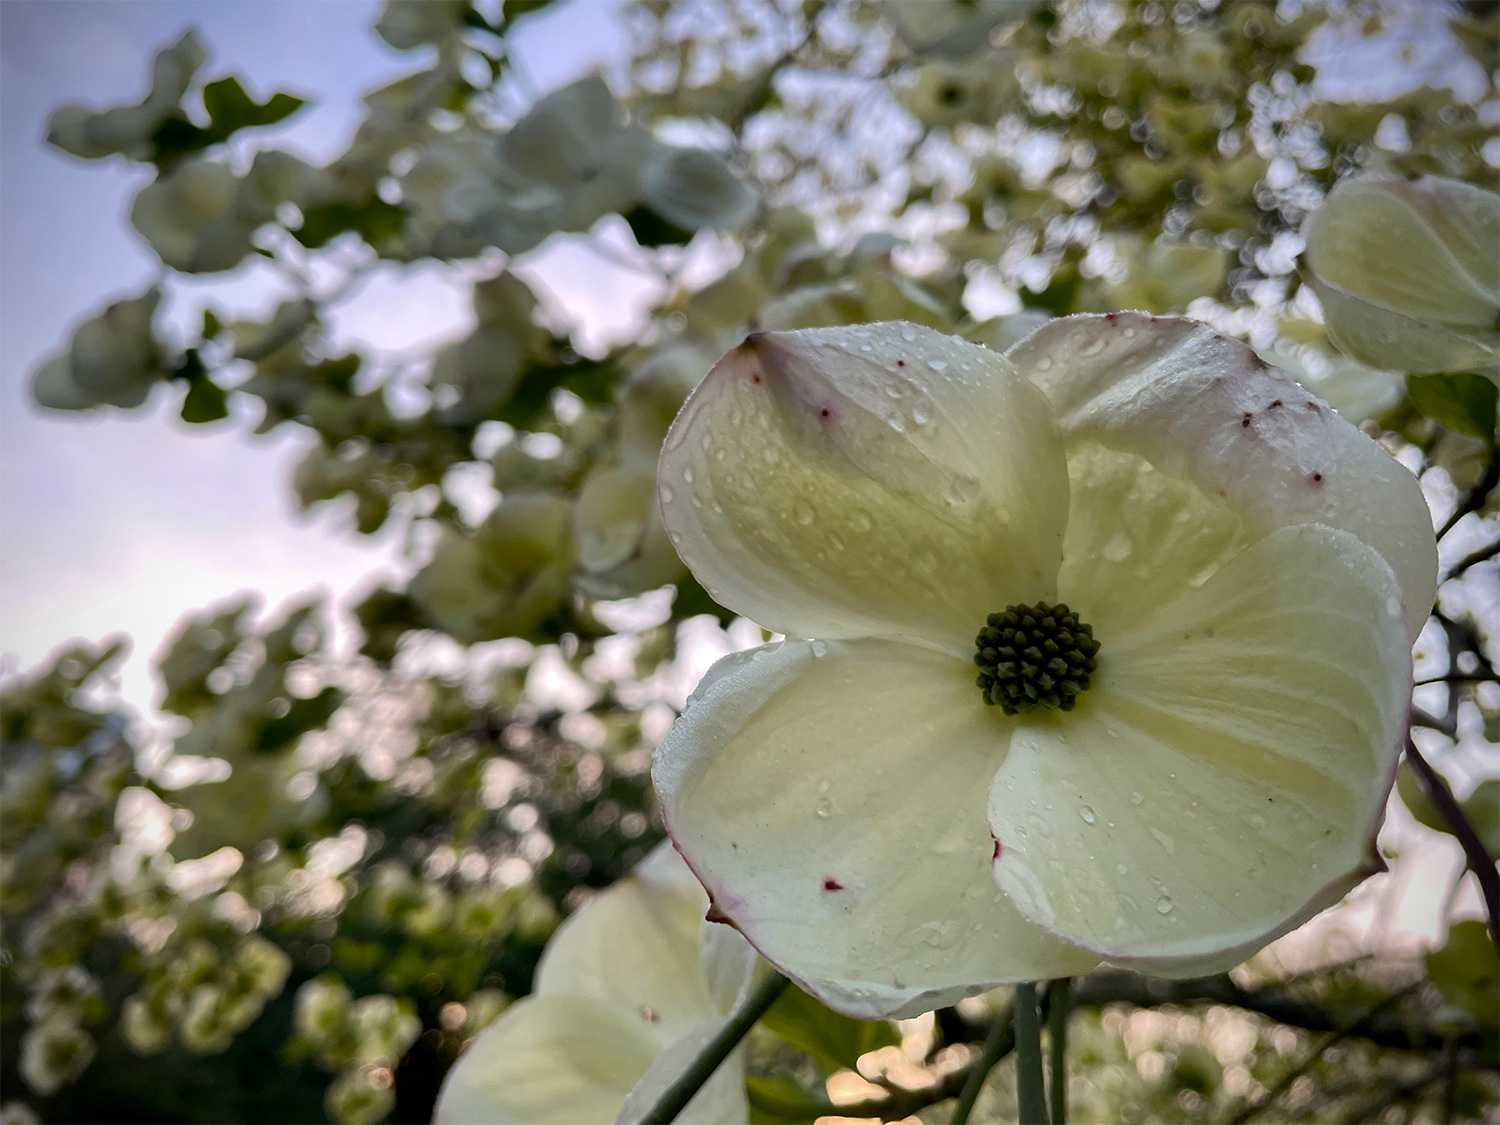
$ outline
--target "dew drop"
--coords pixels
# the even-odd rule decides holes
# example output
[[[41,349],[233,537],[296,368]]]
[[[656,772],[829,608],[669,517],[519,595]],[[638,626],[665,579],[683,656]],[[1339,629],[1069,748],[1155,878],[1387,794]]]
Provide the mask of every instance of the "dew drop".
[[[1162,915],[1167,915],[1173,910],[1173,903],[1170,897],[1164,894],[1157,899],[1156,906],[1157,912]]]
[[[1123,876],[1128,874],[1128,867],[1124,864],[1118,864],[1116,867],[1117,874]]]
[[[925,425],[931,418],[931,403],[925,400],[920,400],[913,405],[912,414],[913,421],[919,425]]]
[[[831,782],[826,778],[820,778],[816,784],[816,790],[821,795],[829,793]],[[815,642],[815,652],[816,650],[816,644],[822,642]]]
[[[1137,791],[1131,793],[1130,798],[1132,804],[1137,806],[1141,805],[1144,799],[1143,794]]]
[[[1401,605],[1399,600],[1395,597],[1391,597],[1386,600],[1385,607],[1386,613],[1393,618],[1401,617]]]
[[[851,521],[856,530],[863,532],[868,532],[873,527],[873,522],[870,516],[865,511],[856,511],[851,517]]]
[[[873,351],[872,345],[868,344],[860,344],[860,350],[867,353]]]
[[[1176,850],[1177,845],[1174,838],[1154,827],[1149,830],[1153,836],[1162,847],[1166,850],[1169,855],[1174,855]]]
[[[815,640],[811,642],[810,648],[812,653],[815,658],[820,658],[826,655],[827,651],[827,647],[826,643],[820,640]],[[828,784],[827,780],[819,781],[819,792],[826,792]]]
[[[832,814],[833,808],[831,800],[824,798],[819,800],[816,806],[816,814],[820,817],[825,818]]]
[[[948,363],[941,359],[931,359],[926,363],[932,370],[940,372],[946,370]]]
[[[727,452],[723,449],[718,449],[714,451],[714,460],[721,463],[725,461],[727,457]]]
[[[1255,828],[1260,829],[1264,828],[1266,824],[1265,818],[1257,814],[1252,814],[1247,818],[1250,825]]]
[[[1090,357],[1098,354],[1104,349],[1105,345],[1103,338],[1098,338],[1080,349],[1078,354],[1083,357]]]
[[[812,524],[814,521],[814,514],[810,508],[804,505],[799,505],[795,513],[795,518],[798,524],[805,526]]]
[[[1053,365],[1052,359],[1047,356],[1041,356],[1036,362],[1037,369],[1044,372],[1050,370]]]
[[[954,945],[957,937],[957,927],[953,922],[939,921],[930,921],[922,924],[917,930],[926,945],[936,949],[948,949]]]
[[[916,335],[914,331],[911,327],[903,327],[900,334],[904,341],[911,342],[916,339]]]
[[[1080,815],[1084,822],[1092,825],[1096,819],[1094,811],[1090,806],[1083,806],[1080,810]]]
[[[1102,552],[1107,561],[1118,563],[1123,561],[1131,555],[1133,546],[1129,537],[1122,529],[1116,531],[1106,543]]]
[[[689,484],[693,483],[695,476],[694,470],[690,466],[683,469],[682,478],[684,482]]]
[[[670,485],[662,484],[659,489],[660,498],[662,502],[668,504],[672,503],[675,498],[675,493]]]

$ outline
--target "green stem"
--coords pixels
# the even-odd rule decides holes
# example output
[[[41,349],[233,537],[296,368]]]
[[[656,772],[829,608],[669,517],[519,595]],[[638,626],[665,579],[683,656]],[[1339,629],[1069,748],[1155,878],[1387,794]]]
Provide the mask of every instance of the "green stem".
[[[1067,1077],[1066,1053],[1067,1049],[1067,1026],[1070,1013],[1071,981],[1067,977],[1051,981],[1048,990],[1048,1019],[1050,1066],[1050,1104],[1052,1125],[1064,1125],[1066,1117]]]
[[[1016,985],[1013,1009],[1017,1063],[1017,1094],[1020,1125],[1049,1125],[1044,1089],[1036,988],[1033,982]]]
[[[788,978],[773,970],[768,977],[757,986],[742,1006],[733,1013],[718,1032],[694,1059],[686,1071],[661,1096],[641,1120],[641,1125],[667,1125],[675,1119],[754,1025],[772,1005],[788,985]]]
[[[1016,1041],[1013,1005],[996,1016],[991,1026],[979,1059],[974,1063],[961,1092],[951,1119],[951,1125],[966,1125],[979,1094],[990,1072],[1002,1057],[1014,1048]]]

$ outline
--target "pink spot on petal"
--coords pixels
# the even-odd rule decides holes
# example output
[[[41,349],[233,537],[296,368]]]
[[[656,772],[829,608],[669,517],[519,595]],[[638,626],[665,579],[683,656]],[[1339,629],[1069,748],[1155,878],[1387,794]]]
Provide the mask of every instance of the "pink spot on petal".
[[[844,889],[843,885],[835,879],[831,877],[826,877],[822,883],[822,887],[825,892],[836,892]]]
[[[1277,399],[1270,402],[1268,409],[1280,408],[1284,405],[1283,400]]]
[[[998,861],[1002,854],[1002,845],[998,838],[994,835],[993,831],[990,832],[993,842],[992,862]]]
[[[1324,482],[1324,475],[1319,471],[1314,471],[1308,478],[1310,484],[1316,487],[1321,486]]]
[[[831,417],[831,411],[828,407],[823,407],[820,412],[820,416],[825,419]]]
[[[1242,417],[1240,424],[1242,428],[1248,428],[1252,425],[1253,414],[1249,413],[1245,413]]]

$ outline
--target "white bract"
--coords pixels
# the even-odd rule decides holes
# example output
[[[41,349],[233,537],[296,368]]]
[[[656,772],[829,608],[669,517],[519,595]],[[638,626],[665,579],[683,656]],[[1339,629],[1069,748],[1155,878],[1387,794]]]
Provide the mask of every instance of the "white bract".
[[[47,141],[60,149],[87,159],[98,159],[121,153],[132,159],[147,160],[153,155],[153,135],[169,117],[182,116],[180,101],[190,86],[196,73],[207,60],[207,53],[190,29],[172,45],[157,52],[153,60],[150,90],[142,102],[134,106],[119,106],[98,113],[78,105],[61,106],[49,119]]]
[[[684,561],[716,601],[789,638],[717,663],[655,755],[653,777],[671,835],[722,913],[772,962],[834,1008],[859,1016],[911,1015],[1001,983],[1072,975],[1104,960],[1170,976],[1222,971],[1331,903],[1380,865],[1372,845],[1405,729],[1411,643],[1435,595],[1436,553],[1429,513],[1415,479],[1377,445],[1247,348],[1192,320],[1129,314],[1069,317],[1046,324],[1004,355],[903,322],[753,336],[723,358],[689,399],[664,443],[658,486],[665,524]],[[976,636],[990,614],[1040,601],[1072,608],[1101,644],[1092,683],[1066,709],[1004,714],[975,687]]]
[[[74,331],[67,351],[45,359],[32,375],[32,394],[40,406],[56,410],[84,410],[105,404],[125,408],[140,406],[153,386],[164,377],[165,356],[153,333],[153,320],[163,292],[155,284],[140,296],[111,303],[102,313],[81,323]]]
[[[1330,339],[1341,349],[1372,366],[1420,374],[1477,371],[1500,380],[1500,194],[1459,181],[1433,176],[1394,178],[1367,176],[1341,182],[1309,219],[1303,230],[1308,278],[1322,303]]]
[[[434,1116],[436,1125],[542,1125],[555,1122],[569,1125],[638,1120],[702,1048],[749,987],[756,963],[752,950],[726,927],[712,926],[700,934],[707,898],[669,844],[663,844],[629,877],[608,888],[562,924],[542,956],[533,993],[511,1006],[473,1041],[446,1078]],[[743,1063],[737,1052],[716,1071],[678,1118],[685,1122],[746,1122]]]

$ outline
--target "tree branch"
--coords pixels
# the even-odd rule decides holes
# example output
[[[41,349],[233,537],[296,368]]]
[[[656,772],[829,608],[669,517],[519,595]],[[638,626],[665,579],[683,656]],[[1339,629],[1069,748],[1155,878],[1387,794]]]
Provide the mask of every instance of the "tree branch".
[[[1424,790],[1462,847],[1469,867],[1476,874],[1486,907],[1491,938],[1500,949],[1500,871],[1443,778],[1427,762],[1412,740],[1408,738],[1406,756]]]

